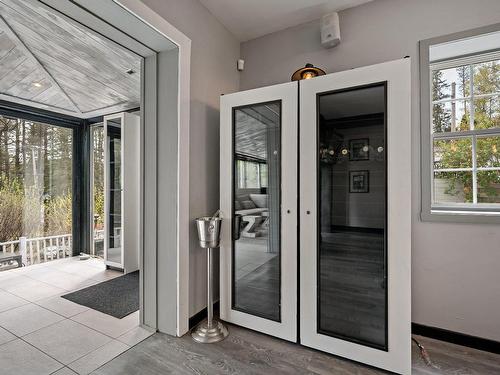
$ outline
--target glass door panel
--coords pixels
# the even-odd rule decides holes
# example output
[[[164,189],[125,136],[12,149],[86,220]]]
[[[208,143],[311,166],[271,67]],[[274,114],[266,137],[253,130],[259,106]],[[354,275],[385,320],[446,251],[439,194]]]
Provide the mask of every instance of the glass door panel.
[[[100,258],[104,258],[104,172],[104,134],[102,123],[91,126],[91,133],[92,144],[91,151],[91,205],[92,211],[91,218],[92,222],[91,227],[91,254]]]
[[[318,286],[318,332],[350,341],[386,350],[387,346],[386,231],[386,191],[385,84],[378,84],[373,86],[323,94],[318,96],[318,178],[318,267],[319,271]]]
[[[281,115],[281,102],[272,102],[247,106],[234,109],[234,137],[233,142],[234,154],[233,217],[238,214],[241,219],[241,228],[239,228],[239,238],[235,239],[233,249],[233,309],[276,321],[281,320],[280,307],[280,194],[281,178],[280,173]]]

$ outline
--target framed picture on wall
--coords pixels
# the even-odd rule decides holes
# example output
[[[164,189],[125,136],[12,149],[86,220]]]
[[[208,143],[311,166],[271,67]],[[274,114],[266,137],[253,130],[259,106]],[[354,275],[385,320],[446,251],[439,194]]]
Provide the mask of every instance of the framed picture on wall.
[[[355,139],[349,140],[349,160],[354,161],[369,160],[369,138],[363,138],[361,139]]]
[[[349,193],[369,193],[369,170],[359,170],[357,171],[349,171]]]

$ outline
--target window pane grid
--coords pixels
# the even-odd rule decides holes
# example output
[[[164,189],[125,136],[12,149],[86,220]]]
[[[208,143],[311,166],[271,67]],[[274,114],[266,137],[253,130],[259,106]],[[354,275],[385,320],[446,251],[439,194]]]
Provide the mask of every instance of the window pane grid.
[[[500,204],[500,60],[490,59],[483,61],[476,60],[459,66],[431,67],[431,148],[433,153],[431,166],[432,196],[432,207],[452,206],[482,207],[487,206],[496,207]]]

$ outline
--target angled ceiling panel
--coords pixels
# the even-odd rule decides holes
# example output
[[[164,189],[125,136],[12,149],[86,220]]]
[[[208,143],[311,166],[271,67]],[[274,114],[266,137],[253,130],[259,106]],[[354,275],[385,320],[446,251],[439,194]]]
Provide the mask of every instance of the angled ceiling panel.
[[[141,57],[129,51],[38,3],[15,0],[0,0],[0,98],[20,102],[84,118],[93,117],[96,113],[108,108],[114,112],[138,107],[140,102],[140,83]]]

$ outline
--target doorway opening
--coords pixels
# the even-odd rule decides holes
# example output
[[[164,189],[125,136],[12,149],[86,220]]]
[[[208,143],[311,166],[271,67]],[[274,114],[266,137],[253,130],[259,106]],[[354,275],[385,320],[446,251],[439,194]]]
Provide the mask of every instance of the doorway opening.
[[[178,322],[184,315],[163,316],[170,326],[157,319],[156,278],[156,242],[144,252],[144,230],[154,234],[147,239],[155,239],[157,224],[150,221],[154,195],[142,189],[156,189],[156,174],[142,169],[156,160],[157,155],[144,153],[144,142],[154,140],[149,132],[156,131],[156,103],[169,90],[176,92],[166,103],[177,108],[178,84],[174,81],[162,92],[156,92],[157,74],[163,72],[170,63],[175,64],[174,76],[178,70],[178,59],[169,60],[168,64],[156,61],[161,51],[170,51],[177,57],[177,46],[134,14],[151,15],[145,7],[134,13],[113,1],[90,4],[85,9],[75,3],[6,0],[1,3],[0,36],[6,49],[1,51],[0,63],[5,74],[0,79],[0,107],[1,139],[5,141],[3,151],[1,198],[20,212],[20,224],[12,223],[8,238],[0,238],[2,294],[6,296],[0,304],[0,326],[7,325],[12,334],[27,340],[38,350],[48,353],[60,364],[73,367],[110,340],[124,350],[159,328],[173,334],[185,329]],[[103,21],[117,16],[120,22],[135,22],[134,32],[143,33],[141,37],[132,37],[120,31],[123,26]],[[17,316],[25,322],[41,314],[48,319],[36,319],[33,325],[7,323]],[[60,342],[51,348],[45,347],[48,337],[56,332]],[[176,295],[178,290],[172,290],[172,295],[161,295],[176,301],[183,301]],[[178,129],[178,110],[168,113],[175,121],[174,126]],[[117,311],[116,294],[127,311]],[[86,330],[94,331],[90,341],[85,344]],[[146,208],[144,203],[145,195],[151,204]],[[153,180],[153,184],[143,183],[144,179]],[[65,352],[56,348],[71,348]]]

